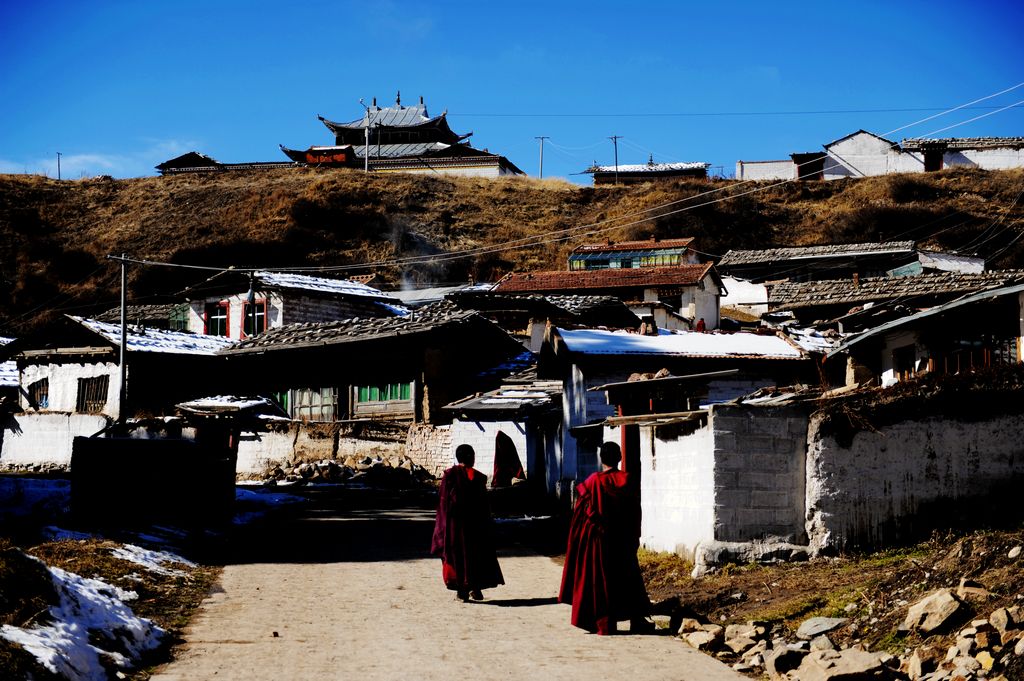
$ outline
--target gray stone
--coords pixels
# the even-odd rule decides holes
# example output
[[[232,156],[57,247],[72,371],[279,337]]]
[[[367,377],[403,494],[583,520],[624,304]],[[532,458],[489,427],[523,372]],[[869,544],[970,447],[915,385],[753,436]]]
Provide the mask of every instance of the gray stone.
[[[702,625],[698,620],[691,618],[682,618],[678,633],[682,634],[702,630]]]
[[[989,621],[994,628],[1002,634],[1008,630],[1016,628],[1016,623],[1007,608],[998,608],[990,614]]]
[[[800,667],[803,659],[808,653],[796,650],[792,650],[786,647],[780,647],[766,653],[764,657],[765,669],[770,678],[774,680],[784,679],[787,672],[794,670]]]
[[[940,649],[930,646],[921,646],[913,651],[906,664],[906,673],[912,681],[916,681],[926,674],[933,672],[943,660],[943,655]]]
[[[845,624],[848,620],[847,618],[814,617],[804,621],[800,626],[796,633],[797,637],[803,640],[810,640],[820,635],[833,630]]]
[[[923,634],[929,634],[948,624],[963,607],[963,603],[948,589],[941,589],[932,593],[910,606],[907,617],[903,624],[903,628],[916,630]]]
[[[1007,556],[1010,559],[1015,559],[1019,557],[1024,549],[1021,545],[1014,546],[1008,553]]]
[[[1014,648],[1014,654],[1018,656],[1024,656],[1024,637],[1017,640],[1017,642]]]
[[[796,674],[801,681],[830,681],[866,679],[882,673],[885,667],[879,655],[861,650],[852,648],[842,651],[831,650],[810,652],[803,660]]]
[[[757,656],[761,655],[769,650],[769,645],[767,641],[763,640],[759,641],[752,647],[742,654],[744,659],[751,659]],[[761,662],[755,663],[759,666],[763,663],[763,659]]]
[[[821,634],[810,641],[810,651],[816,651],[831,650],[835,649],[835,646],[826,634]]]
[[[681,638],[692,647],[698,650],[707,651],[715,648],[720,639],[714,633],[707,631],[701,630],[682,634]]]
[[[737,636],[735,637],[725,639],[725,646],[737,654],[741,654],[753,647],[756,643],[755,639],[743,636]]]

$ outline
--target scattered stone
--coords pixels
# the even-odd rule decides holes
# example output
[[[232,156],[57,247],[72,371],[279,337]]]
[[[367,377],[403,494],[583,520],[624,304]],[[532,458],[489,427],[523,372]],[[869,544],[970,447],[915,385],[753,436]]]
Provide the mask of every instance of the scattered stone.
[[[1017,624],[1010,612],[1007,608],[999,608],[991,613],[988,620],[991,624],[1000,634],[1004,634],[1009,630],[1016,628]]]
[[[1008,559],[1015,559],[1019,557],[1024,549],[1021,545],[1017,545],[1010,549],[1007,555]]]
[[[743,637],[759,640],[763,638],[767,633],[767,627],[753,622],[749,622],[746,624],[736,624],[728,625],[725,630],[725,639]]]
[[[991,654],[987,651],[982,651],[974,656],[981,666],[981,668],[987,671],[991,671],[995,661]]]
[[[1017,640],[1017,642],[1014,648],[1014,654],[1018,656],[1024,656],[1024,637]]]
[[[705,651],[712,650],[716,645],[720,639],[714,633],[707,631],[702,630],[698,631],[693,631],[680,636],[692,647],[698,650]]]
[[[938,668],[939,664],[943,661],[943,656],[940,650],[932,646],[921,646],[913,651],[906,663],[904,670],[912,681],[916,681],[926,674],[930,673]]]
[[[926,635],[939,629],[951,621],[954,616],[960,611],[963,605],[962,601],[953,594],[950,589],[941,589],[932,593],[910,606],[908,614],[902,626],[906,630],[916,630]]]
[[[998,633],[994,631],[979,631],[974,638],[977,649],[984,650],[989,650],[995,646],[1001,644],[1001,639]]]
[[[765,669],[771,679],[775,680],[786,678],[787,672],[794,670],[800,667],[803,660],[809,653],[797,650],[793,650],[787,647],[780,647],[766,653],[764,657]]]
[[[831,650],[810,652],[802,661],[798,670],[797,675],[800,681],[821,681],[869,678],[884,672],[885,667],[879,655],[854,648],[841,651]]]
[[[769,650],[769,645],[767,641],[762,640],[755,643],[755,645],[743,653],[742,657],[747,660],[752,660],[756,657],[761,656]],[[755,666],[761,666],[763,663],[763,659],[756,663],[751,661],[751,664],[755,664]]]
[[[835,650],[835,646],[826,634],[822,634],[812,639],[809,646],[811,651]]]
[[[803,640],[809,640],[840,627],[849,620],[846,618],[815,617],[804,621],[800,626],[796,633],[797,637]]]
[[[702,631],[702,625],[698,620],[691,618],[682,618],[678,632],[681,634],[697,631]]]
[[[989,591],[979,582],[965,578],[961,578],[956,594],[959,598],[963,599],[974,598],[983,600],[991,598],[994,595]]]
[[[731,638],[725,638],[725,646],[731,650],[736,654],[741,654],[753,647],[756,643],[756,640],[743,636],[739,636]]]

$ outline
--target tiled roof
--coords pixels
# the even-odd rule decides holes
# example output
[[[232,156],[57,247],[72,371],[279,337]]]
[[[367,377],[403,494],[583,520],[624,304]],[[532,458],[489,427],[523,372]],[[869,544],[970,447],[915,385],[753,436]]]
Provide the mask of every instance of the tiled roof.
[[[19,374],[16,361],[10,360],[11,361],[0,362],[0,387],[17,387],[19,383]]]
[[[927,274],[905,277],[864,278],[857,284],[851,279],[776,284],[770,289],[769,302],[773,309],[782,310],[837,304],[854,304],[910,297],[965,294],[990,288],[1010,285],[1024,280],[1024,270],[1008,270],[976,274],[953,273]]]
[[[685,248],[690,246],[694,240],[691,236],[686,238],[664,239],[655,239],[619,242],[611,242],[595,244],[586,244],[578,246],[572,250],[572,254],[581,253],[640,250],[652,250],[662,248]]]
[[[149,305],[128,305],[126,312],[127,321],[132,324],[143,322],[162,322],[165,326],[168,324],[175,306],[174,304],[151,304]],[[120,308],[116,307],[105,311],[92,318],[97,321],[120,324]]]
[[[496,284],[495,290],[499,292],[593,290],[625,288],[684,286],[692,286],[704,279],[714,266],[709,263],[668,267],[636,268],[616,268],[596,270],[568,271],[551,271],[513,274]]]
[[[547,408],[557,408],[561,406],[555,401],[562,393],[562,381],[548,381],[537,380],[527,383],[518,383],[502,385],[499,389],[453,402],[445,406],[444,409],[459,412],[524,412]]]
[[[398,127],[417,126],[436,121],[444,116],[429,117],[425,105],[386,107],[372,106],[368,108],[361,118],[348,122],[337,122],[328,120],[321,116],[319,118],[331,129],[338,128],[361,129],[371,126],[380,126]]]
[[[413,310],[408,316],[376,318],[356,318],[336,321],[287,325],[270,329],[264,333],[242,341],[232,348],[226,350],[224,354],[232,354],[277,349],[309,347],[355,342],[423,333],[447,326],[467,324],[479,316],[474,312],[461,310],[451,304],[442,302]]]
[[[971,138],[946,138],[934,139],[918,138],[904,139],[901,143],[902,148],[909,151],[932,147],[937,147],[954,150],[1012,148],[1017,149],[1024,147],[1024,137],[973,137]]]
[[[881,254],[890,253],[914,253],[915,241],[897,241],[893,242],[846,244],[838,244],[798,247],[776,248],[753,250],[729,250],[718,263],[723,268],[736,265],[755,264],[794,260]]]

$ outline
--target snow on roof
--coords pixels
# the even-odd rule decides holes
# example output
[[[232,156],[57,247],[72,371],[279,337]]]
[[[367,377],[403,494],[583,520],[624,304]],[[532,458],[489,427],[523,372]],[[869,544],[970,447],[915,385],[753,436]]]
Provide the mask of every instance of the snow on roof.
[[[261,397],[240,397],[229,395],[221,395],[197,399],[182,403],[176,406],[183,409],[199,411],[238,411],[261,407],[276,408],[269,399]]]
[[[404,317],[410,315],[411,311],[409,308],[402,305],[398,305],[382,302],[377,302],[376,305],[385,309],[395,315]]]
[[[17,387],[19,375],[16,362],[12,360],[0,363],[0,388],[7,387]]]
[[[222,336],[199,335],[182,332],[148,328],[142,329],[129,327],[128,344],[127,349],[132,352],[150,352],[174,354],[205,355],[211,356],[237,342]],[[69,315],[68,317],[116,345],[121,346],[121,330],[119,325],[109,324],[90,319]]]
[[[558,329],[559,334],[570,351],[591,355],[627,355],[631,354],[650,355],[673,355],[699,357],[755,357],[785,359],[801,359],[803,353],[778,336],[747,333],[724,334],[716,333],[685,332],[654,336],[649,336],[619,331],[615,332],[589,329],[571,330]]]
[[[665,172],[695,169],[704,169],[710,167],[711,163],[699,162],[678,162],[674,163],[656,163],[634,164],[624,164],[605,166],[594,166],[586,171],[590,173],[605,172],[616,172],[623,173],[638,172],[642,173],[651,172]]]
[[[919,262],[924,266],[934,269],[967,273],[979,274],[985,272],[985,262],[983,258],[962,255],[951,253],[919,251]]]
[[[13,338],[0,336],[0,346],[5,345],[6,345],[16,339]]]
[[[812,352],[826,353],[832,350],[838,343],[825,337],[819,332],[812,328],[803,328],[787,327],[785,331],[792,341],[805,351]]]
[[[394,299],[380,290],[359,282],[351,280],[325,278],[293,273],[257,271],[254,275],[262,285],[273,288],[296,289],[375,298],[387,300]]]
[[[147,651],[156,648],[167,633],[148,619],[136,617],[124,601],[138,598],[136,592],[126,591],[97,579],[86,578],[54,567],[48,567],[60,603],[49,608],[46,623],[23,628],[7,625],[0,626],[0,637],[19,645],[32,655],[49,671],[61,677],[75,681],[96,681],[109,678],[107,666],[128,670]]]

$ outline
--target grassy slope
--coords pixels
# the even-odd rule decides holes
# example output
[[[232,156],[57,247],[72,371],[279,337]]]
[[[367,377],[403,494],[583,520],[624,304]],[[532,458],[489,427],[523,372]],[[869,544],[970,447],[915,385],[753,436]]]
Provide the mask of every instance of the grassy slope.
[[[117,269],[103,260],[106,254],[125,252],[136,257],[215,265],[258,266],[332,265],[371,261],[396,255],[430,255],[463,248],[506,243],[519,238],[613,219],[713,189],[722,189],[704,201],[763,187],[763,191],[669,215],[664,214],[693,202],[657,210],[641,223],[589,237],[576,230],[572,241],[407,268],[378,269],[378,282],[491,280],[512,269],[560,268],[571,246],[600,238],[695,236],[699,249],[715,255],[736,248],[924,237],[937,232],[930,244],[955,249],[1010,224],[981,248],[988,255],[1005,246],[1021,227],[1012,223],[1024,216],[1016,201],[1024,187],[1024,172],[948,171],[936,174],[881,177],[825,183],[752,184],[679,182],[627,187],[578,187],[559,181],[425,177],[308,169],[113,180],[101,178],[59,182],[33,176],[0,176],[0,289],[11,303],[0,312],[0,333],[19,334],[40,318],[39,311],[116,304]],[[139,267],[132,274],[133,297],[141,303],[145,296],[172,292],[205,276],[194,271]],[[993,265],[1012,268],[1024,264],[1024,240],[1008,250]]]

